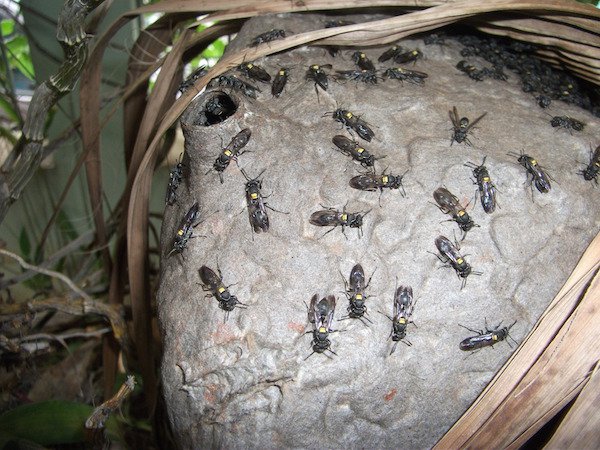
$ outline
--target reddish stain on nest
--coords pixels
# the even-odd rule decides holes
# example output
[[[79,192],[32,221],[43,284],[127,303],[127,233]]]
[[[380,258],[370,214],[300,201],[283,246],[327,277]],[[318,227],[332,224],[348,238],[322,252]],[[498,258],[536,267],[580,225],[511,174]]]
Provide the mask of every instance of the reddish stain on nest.
[[[216,403],[217,397],[216,398],[216,393],[218,390],[218,385],[214,384],[210,384],[205,386],[204,397],[205,401],[212,404]]]
[[[293,330],[299,333],[303,333],[305,330],[305,325],[299,323],[293,322],[288,322],[287,327],[288,325],[288,328]]]
[[[226,324],[219,324],[216,331],[210,335],[216,344],[220,344],[228,342],[237,339],[231,328]]]
[[[397,393],[397,389],[396,388],[392,388],[384,397],[384,399],[386,402],[391,400],[395,397]]]

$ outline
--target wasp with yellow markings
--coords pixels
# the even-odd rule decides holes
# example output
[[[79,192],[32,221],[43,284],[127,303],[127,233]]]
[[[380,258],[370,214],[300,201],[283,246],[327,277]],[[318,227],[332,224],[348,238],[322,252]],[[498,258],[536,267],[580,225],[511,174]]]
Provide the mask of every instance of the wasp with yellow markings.
[[[395,291],[393,310],[393,317],[388,316],[387,314],[381,313],[382,314],[392,321],[392,329],[389,338],[391,338],[394,343],[390,352],[390,355],[395,352],[398,342],[401,341],[408,346],[412,346],[412,343],[406,339],[406,330],[409,323],[413,323],[412,318],[414,307],[412,287],[400,285]]]
[[[272,86],[271,92],[273,97],[279,97],[283,91],[287,83],[289,75],[289,69],[281,67],[278,71],[273,81]]]
[[[475,226],[477,226],[466,211],[459,202],[458,198],[445,188],[441,187],[434,191],[433,196],[438,205],[438,207],[443,213],[451,215],[453,220],[457,223],[459,227],[463,232],[463,240],[468,231]]]
[[[440,254],[435,256],[446,265],[442,267],[452,267],[455,271],[458,277],[462,279],[461,290],[466,284],[466,280],[469,275],[481,275],[482,272],[473,271],[471,266],[466,261],[459,251],[458,245],[452,244],[449,239],[444,236],[440,236],[435,239],[435,244]]]
[[[423,53],[418,49],[414,49],[403,53],[399,53],[394,56],[394,61],[399,64],[411,62],[415,62],[423,57]]]
[[[178,228],[173,242],[173,246],[171,250],[167,255],[167,259],[174,253],[182,253],[186,246],[189,239],[193,238],[193,228],[199,225],[199,204],[196,200],[187,212],[183,218]]]
[[[329,64],[321,65],[315,64],[311,64],[306,72],[305,79],[314,82],[315,90],[318,96],[317,86],[326,91],[328,88],[328,76],[324,69],[331,69],[333,65]]]
[[[547,193],[551,190],[550,176],[540,165],[536,158],[530,156],[521,151],[520,155],[513,152],[509,152],[508,155],[517,157],[518,163],[524,167],[529,175],[531,175],[531,180],[527,177],[532,190],[532,196],[533,194],[533,184],[536,188],[540,193]]]
[[[321,206],[328,209],[317,211],[312,213],[309,222],[316,226],[330,226],[334,228],[324,233],[322,237],[332,231],[339,226],[341,226],[342,232],[347,239],[344,231],[345,227],[357,228],[359,238],[361,234],[363,222],[363,219],[370,210],[365,213],[350,213],[346,212],[345,205],[341,212],[333,208],[328,208],[322,205]]]
[[[247,181],[245,187],[246,199],[250,223],[255,233],[266,232],[269,230],[269,220],[266,209],[267,208],[277,212],[282,212],[275,209],[268,205],[261,193],[262,185],[262,181],[260,178],[264,170],[255,178],[251,179],[242,168],[241,171]]]
[[[237,307],[244,307],[248,306],[239,301],[236,296],[230,293],[228,287],[223,284],[221,270],[217,268],[218,276],[213,270],[208,267],[203,265],[199,270],[199,274],[202,282],[202,287],[204,291],[209,291],[210,293],[206,297],[214,296],[219,304],[219,308],[227,312],[225,319],[226,320],[230,311]]]
[[[470,351],[480,349],[484,347],[491,346],[510,337],[509,332],[512,327],[516,324],[516,321],[507,327],[500,328],[501,323],[493,329],[489,330],[486,319],[485,324],[485,332],[482,330],[475,330],[459,324],[459,325],[468,330],[477,334],[478,335],[469,337],[460,342],[459,348],[464,351]],[[513,342],[517,343],[513,339]]]
[[[587,167],[578,173],[583,176],[585,180],[589,181],[594,180],[597,185],[598,183],[598,178],[600,170],[600,144],[592,154],[590,148],[590,161]]]
[[[223,171],[227,168],[231,161],[235,159],[240,155],[241,155],[240,150],[246,146],[251,136],[251,131],[247,128],[240,131],[230,142],[226,147],[224,147],[219,155],[216,159],[213,165],[213,169],[218,172],[221,184],[223,181]],[[210,170],[205,173],[209,173],[211,169]]]
[[[474,128],[477,123],[484,117],[486,116],[487,112],[485,112],[474,120],[470,121],[467,117],[460,118],[455,105],[453,109],[449,111],[449,116],[451,120],[453,127],[453,135],[451,139],[451,146],[455,140],[458,144],[464,142],[468,145],[471,145],[468,135],[469,131]]]
[[[242,64],[238,66],[238,71],[239,71],[249,78],[260,82],[267,83],[271,81],[271,76],[261,67],[253,63],[248,62]]]
[[[324,354],[330,358],[325,352],[328,351],[335,355],[338,355],[330,348],[331,344],[329,337],[329,333],[333,332],[332,326],[336,302],[335,296],[331,295],[325,297],[318,301],[318,296],[316,293],[311,300],[309,310],[309,322],[313,324],[312,338],[311,345],[313,351],[304,359],[306,360],[315,353]]]
[[[344,154],[350,157],[361,164],[365,168],[374,166],[374,163],[377,158],[367,150],[356,142],[342,135],[337,135],[332,138],[332,141],[337,148]]]
[[[384,170],[383,174],[378,175],[374,173],[370,173],[358,175],[350,179],[349,184],[352,188],[365,191],[374,191],[378,190],[382,193],[384,188],[391,189],[401,189],[402,196],[406,195],[402,182],[403,178],[409,170],[407,170],[401,175],[396,175],[386,174]]]
[[[372,322],[369,318],[365,316],[367,309],[365,301],[368,296],[365,293],[365,289],[369,286],[372,276],[367,282],[366,279],[364,270],[361,264],[356,264],[351,270],[348,283],[344,277],[345,293],[349,301],[349,305],[347,309],[348,315],[339,320],[342,320],[348,318],[357,318],[364,322],[363,318],[372,323]]]
[[[404,49],[400,46],[394,45],[382,53],[378,58],[378,62],[384,62],[395,57],[397,55],[404,51]]]
[[[484,158],[481,165],[477,165],[471,162],[467,162],[465,165],[473,170],[473,175],[475,178],[475,184],[477,184],[480,196],[481,203],[484,210],[488,214],[494,212],[496,205],[496,190],[495,186],[491,180],[489,173],[485,165],[486,156]]]
[[[269,219],[266,210],[267,205],[261,193],[262,183],[259,177],[261,176],[264,170],[254,179],[249,178],[245,171],[241,169],[242,173],[247,180],[245,187],[246,199],[250,223],[255,233],[267,232],[269,228]]]
[[[371,60],[367,56],[364,52],[357,51],[352,54],[352,60],[360,69],[374,72],[376,68]]]
[[[333,119],[343,124],[346,128],[354,131],[364,140],[370,142],[374,136],[374,133],[365,121],[348,110],[342,109],[336,109],[332,114]]]

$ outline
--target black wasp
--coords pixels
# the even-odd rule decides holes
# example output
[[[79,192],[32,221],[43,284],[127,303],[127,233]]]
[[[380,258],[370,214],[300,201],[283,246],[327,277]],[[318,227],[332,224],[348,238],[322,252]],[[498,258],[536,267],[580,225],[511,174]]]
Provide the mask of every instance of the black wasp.
[[[372,84],[378,84],[378,78],[376,70],[371,70],[359,69],[361,70],[356,70],[336,71],[335,80],[346,80],[361,81],[365,83]]]
[[[341,109],[336,109],[332,115],[333,119],[343,124],[345,127],[354,131],[363,139],[370,142],[374,136],[374,133],[368,125],[359,117],[358,117],[351,112],[347,110]]]
[[[423,84],[425,79],[425,78],[429,77],[427,73],[405,69],[401,67],[396,67],[387,69],[383,74],[384,78],[395,79],[402,81],[408,81],[417,84]]]
[[[237,110],[237,106],[230,97],[223,93],[210,98],[207,101],[204,108],[204,112],[207,124],[211,125],[222,122],[232,115]]]
[[[283,91],[286,84],[289,76],[289,68],[280,68],[277,73],[273,81],[272,85],[271,92],[274,97],[279,97]]]
[[[343,153],[351,157],[358,162],[364,167],[373,167],[375,160],[380,159],[375,157],[369,151],[362,147],[356,142],[342,135],[337,135],[332,138],[332,141],[337,148]]]
[[[177,200],[176,190],[178,189],[179,185],[183,179],[183,170],[185,166],[182,161],[180,155],[180,159],[177,163],[171,170],[169,176],[169,181],[166,194],[165,200],[166,204],[171,205],[175,204]]]
[[[453,135],[451,141],[451,146],[455,140],[458,144],[464,142],[470,146],[471,144],[467,136],[468,132],[488,113],[485,112],[473,121],[471,123],[467,117],[459,118],[457,108],[453,105],[453,109],[449,111],[449,116],[451,120],[453,127]]]
[[[483,81],[485,76],[485,72],[481,69],[479,69],[473,65],[469,64],[464,60],[462,60],[457,63],[456,68],[466,74],[472,79],[478,81]]]
[[[269,206],[267,202],[264,201],[264,198],[261,193],[262,185],[262,181],[258,178],[263,174],[264,170],[255,178],[251,179],[242,168],[241,171],[247,181],[245,185],[245,189],[247,205],[250,223],[255,233],[267,232],[269,228],[269,219],[266,210],[268,208],[277,212],[281,212]]]
[[[269,228],[269,219],[266,210],[266,204],[261,193],[262,181],[258,178],[263,174],[264,170],[254,179],[249,178],[243,169],[240,170],[247,180],[245,187],[246,199],[250,223],[255,233],[267,232]]]
[[[378,59],[378,62],[384,62],[394,57],[404,51],[404,49],[400,46],[394,45],[381,54]]]
[[[403,53],[399,53],[394,56],[394,61],[399,64],[411,62],[415,62],[423,57],[423,53],[418,49],[414,49]]]
[[[345,293],[349,301],[349,305],[347,309],[348,315],[340,320],[347,318],[357,318],[364,322],[363,318],[372,323],[371,320],[364,316],[367,312],[367,308],[365,304],[366,297],[365,290],[370,285],[371,278],[365,283],[366,279],[364,270],[360,264],[356,264],[351,270],[348,284],[344,277],[344,282],[346,289]]]
[[[189,89],[196,81],[207,74],[205,66],[201,66],[196,69],[192,73],[188,78],[181,83],[178,89],[182,94]]]
[[[281,29],[272,29],[272,30],[262,33],[258,35],[251,41],[250,46],[257,46],[263,43],[271,42],[271,41],[285,38],[286,36],[285,30]]]
[[[393,189],[401,189],[401,193],[403,197],[406,195],[402,182],[403,178],[409,170],[407,170],[401,175],[396,175],[386,174],[384,170],[383,174],[378,175],[374,173],[369,173],[358,175],[350,179],[349,184],[352,188],[365,191],[373,191],[380,190],[380,198],[384,188]]]
[[[519,164],[523,166],[531,177],[530,185],[533,184],[540,193],[547,193],[551,190],[550,177],[540,165],[536,159],[524,153],[518,154],[511,152],[507,155],[516,156]]]
[[[238,66],[238,70],[242,73],[249,78],[260,82],[267,83],[271,81],[271,76],[261,67],[252,63],[248,62],[242,64]]]
[[[552,101],[553,100],[549,97],[545,95],[540,95],[536,97],[535,98],[539,106],[544,109],[549,107],[551,105]]]
[[[480,196],[481,203],[484,210],[487,214],[494,212],[496,205],[496,190],[495,186],[491,180],[489,173],[485,165],[484,166],[486,158],[485,156],[480,166],[468,161],[465,166],[473,169],[473,175],[476,179],[475,184],[477,184]]]
[[[329,64],[321,65],[315,64],[311,64],[308,69],[305,76],[305,79],[314,82],[315,90],[318,94],[317,86],[321,87],[325,92],[328,88],[328,74],[322,69],[331,69],[333,65]]]
[[[446,265],[443,267],[451,267],[455,270],[458,277],[462,279],[461,289],[465,287],[467,277],[472,274],[481,276],[482,272],[473,271],[471,266],[466,261],[459,253],[459,248],[450,242],[450,240],[443,236],[440,236],[435,239],[435,244],[440,254],[441,255],[435,255]]]
[[[571,130],[577,131],[581,131],[585,128],[585,123],[567,116],[555,116],[551,119],[550,123],[552,127],[557,127],[564,128],[571,132]]]
[[[322,237],[332,231],[340,225],[342,229],[342,233],[346,236],[344,230],[345,227],[356,228],[360,238],[363,222],[363,218],[369,211],[363,214],[361,213],[347,213],[345,208],[345,206],[341,212],[333,208],[328,208],[322,205],[320,205],[327,209],[314,212],[309,219],[310,223],[316,226],[330,226],[334,228],[324,233]]]
[[[197,226],[200,223],[199,218],[199,205],[196,201],[190,208],[183,218],[178,229],[173,243],[173,247],[167,255],[167,259],[174,253],[181,253],[185,248],[189,239],[193,238],[193,228]]]
[[[424,38],[424,44],[427,45],[437,44],[438,45],[445,45],[445,38],[444,34],[441,34],[433,33]]]
[[[249,84],[232,75],[220,75],[210,81],[207,87],[210,88],[222,87],[229,88],[236,90],[240,92],[248,97],[255,99],[257,98],[257,92],[261,92],[259,88]]]
[[[488,328],[487,321],[485,321],[485,332],[482,330],[476,330],[460,325],[464,328],[472,332],[477,333],[477,335],[469,337],[460,342],[459,348],[464,351],[468,351],[480,349],[484,347],[491,346],[510,337],[509,330],[515,325],[516,321],[507,327],[500,328],[501,323],[491,330]]]
[[[360,69],[372,72],[374,72],[376,69],[374,65],[371,60],[367,57],[365,53],[360,51],[357,51],[352,54],[352,60]]]
[[[311,300],[309,310],[309,320],[313,325],[313,330],[312,332],[313,338],[311,343],[313,351],[304,359],[306,360],[315,353],[323,353],[327,350],[333,354],[337,355],[330,347],[331,343],[328,337],[329,333],[333,332],[332,325],[334,314],[336,301],[334,296],[330,295],[317,302],[318,298],[316,293]]]
[[[199,274],[202,282],[202,287],[204,291],[210,291],[211,293],[206,297],[214,296],[219,303],[219,307],[228,313],[236,307],[244,307],[248,306],[239,301],[236,296],[232,295],[222,281],[222,275],[220,269],[217,269],[219,274],[217,275],[213,270],[208,267],[203,265],[199,270]],[[225,320],[229,317],[226,313]]]
[[[341,19],[338,19],[334,20],[330,20],[325,22],[325,28],[332,28],[346,26],[355,24],[355,22],[347,20]]]
[[[247,128],[240,131],[221,152],[214,162],[213,166],[214,170],[218,172],[221,183],[224,181],[222,173],[228,166],[232,159],[236,159],[241,153],[239,153],[242,148],[246,146],[251,136],[251,131]],[[205,173],[211,172],[210,170]]]
[[[394,297],[393,317],[391,317],[386,314],[381,313],[392,321],[392,329],[390,335],[391,338],[394,343],[390,352],[390,355],[395,352],[398,342],[402,341],[404,343],[409,346],[413,345],[407,340],[403,340],[406,336],[406,330],[409,323],[413,323],[412,318],[414,308],[413,293],[411,286],[402,286],[402,285],[396,289]]]
[[[463,232],[463,240],[468,231],[476,225],[465,210],[461,205],[457,197],[445,188],[441,187],[434,191],[433,196],[441,211],[446,214],[450,214],[459,227]]]
[[[598,178],[600,170],[600,144],[595,150],[592,155],[590,149],[590,161],[588,166],[583,170],[579,172],[587,181],[594,180],[597,185],[598,183]]]

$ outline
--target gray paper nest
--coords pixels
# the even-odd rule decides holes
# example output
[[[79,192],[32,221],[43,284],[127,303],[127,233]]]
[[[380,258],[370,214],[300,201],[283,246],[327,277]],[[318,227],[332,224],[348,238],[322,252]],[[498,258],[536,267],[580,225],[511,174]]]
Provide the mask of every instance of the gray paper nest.
[[[426,58],[405,67],[430,74],[423,85],[389,80],[376,84],[329,82],[329,90],[315,93],[314,83],[303,79],[309,64],[332,64],[334,70],[354,69],[350,49],[333,58],[321,47],[304,47],[256,61],[272,75],[281,67],[291,67],[291,78],[280,98],[270,96],[270,85],[253,83],[262,91],[254,101],[231,89],[208,90],[197,97],[180,120],[186,139],[186,177],[179,188],[177,204],[166,209],[162,233],[163,254],[168,253],[183,215],[198,200],[203,221],[193,232],[203,236],[191,239],[183,253],[163,260],[158,298],[160,323],[164,341],[162,380],[172,427],[182,448],[217,446],[228,448],[430,448],[469,406],[513,350],[504,342],[470,355],[459,351],[458,342],[472,334],[458,324],[481,330],[486,319],[490,325],[516,323],[510,335],[520,343],[569,274],[600,225],[598,188],[577,173],[588,160],[590,143],[597,143],[600,121],[577,107],[555,101],[549,113],[576,117],[587,124],[582,133],[551,128],[548,116],[510,74],[507,82],[488,79],[476,83],[455,68],[462,46],[449,39],[445,45],[424,46],[423,40],[405,40],[402,46],[422,49]],[[473,200],[476,188],[467,161],[479,164],[484,157],[498,191],[498,207],[493,214],[485,214],[478,199],[467,210],[477,224],[461,243],[461,251],[481,276],[470,276],[463,290],[453,270],[436,260],[434,239],[440,235],[461,237],[459,228],[433,204],[432,191],[443,185],[464,203]],[[356,139],[373,154],[387,157],[375,163],[376,172],[405,173],[406,198],[396,191],[376,192],[353,190],[347,182],[366,169],[336,150],[330,139],[339,134],[350,136],[330,115],[337,108],[349,109],[370,124],[376,137],[369,143]],[[253,134],[237,164],[252,178],[262,173],[262,191],[271,206],[288,214],[269,211],[270,230],[254,236],[246,213],[245,178],[234,161],[224,172],[224,184],[211,167],[223,146],[245,127]],[[310,355],[311,337],[306,305],[314,294],[338,298],[330,346],[338,356]],[[378,312],[390,315],[396,283],[413,287],[416,304],[407,337],[412,346],[399,345],[391,357],[390,321]],[[336,321],[347,314],[344,280],[357,262],[372,280],[367,292],[369,327],[355,319]],[[215,298],[205,298],[197,270],[203,265],[222,271],[223,281],[248,309],[234,308],[227,321]],[[354,229],[332,231],[309,224],[309,216],[324,206],[367,213],[360,238]],[[292,33],[307,29],[323,16],[308,15],[287,20],[272,16],[248,21],[231,46],[241,45],[267,29],[283,28]],[[550,193],[531,192],[524,169],[507,152],[523,151],[536,157],[554,178]],[[203,127],[203,108],[219,91],[230,97],[237,106],[235,113],[224,122]],[[488,112],[468,136],[473,146],[451,143],[452,127],[447,113],[455,104],[460,114],[471,119]],[[388,47],[362,49],[374,61]]]

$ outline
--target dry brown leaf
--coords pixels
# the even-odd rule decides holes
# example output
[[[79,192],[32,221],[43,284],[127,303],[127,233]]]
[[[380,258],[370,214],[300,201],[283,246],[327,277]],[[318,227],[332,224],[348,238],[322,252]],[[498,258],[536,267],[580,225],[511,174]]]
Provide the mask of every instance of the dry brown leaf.
[[[153,137],[153,142],[157,142],[165,131],[156,132],[163,115],[167,98],[173,100],[179,83],[174,74],[179,70],[189,31],[184,30],[168,55],[149,98],[133,153],[130,174],[137,174],[132,189],[130,203],[135,203],[139,208],[129,211],[127,233],[127,247],[131,304],[134,321],[134,334],[140,367],[149,401],[153,405],[156,399],[156,375],[152,345],[151,324],[152,320],[151,299],[148,277],[147,257],[148,217],[148,199],[150,192],[153,172],[156,162],[157,151],[149,151],[148,143]],[[143,167],[144,162],[149,165]],[[136,183],[141,178],[140,183]]]
[[[588,381],[551,438],[544,449],[570,449],[574,450],[585,449],[600,448],[600,415],[598,411],[600,404],[600,364],[597,364]]]

